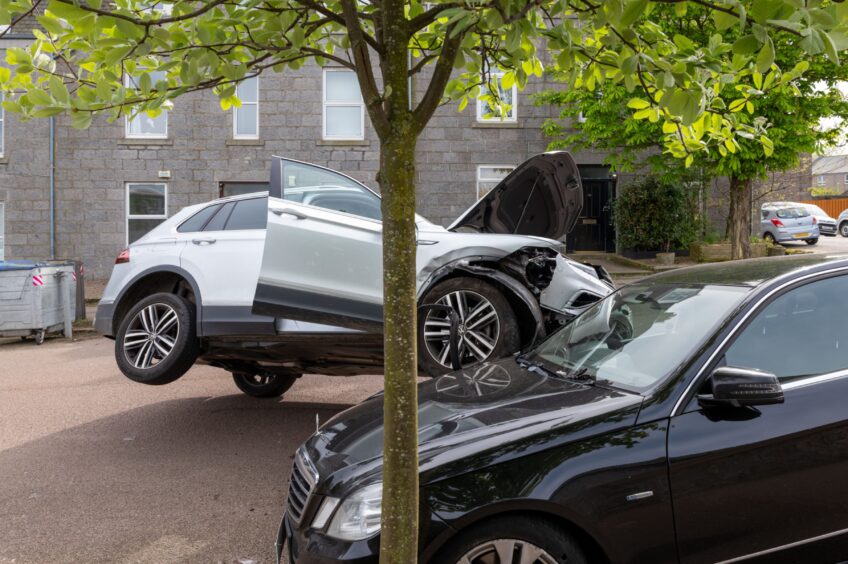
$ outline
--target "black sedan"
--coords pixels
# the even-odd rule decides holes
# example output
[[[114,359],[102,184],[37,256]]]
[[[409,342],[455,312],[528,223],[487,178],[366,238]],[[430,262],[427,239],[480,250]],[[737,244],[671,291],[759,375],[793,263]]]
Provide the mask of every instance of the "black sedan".
[[[420,558],[421,562],[482,564],[515,563],[780,561],[785,562],[835,562],[848,556],[848,256],[803,255],[696,267],[658,275],[619,290],[523,355],[442,376],[420,386]],[[382,402],[379,394],[329,421],[297,451],[287,510],[277,539],[278,556],[286,552],[291,563],[377,562],[381,500]]]

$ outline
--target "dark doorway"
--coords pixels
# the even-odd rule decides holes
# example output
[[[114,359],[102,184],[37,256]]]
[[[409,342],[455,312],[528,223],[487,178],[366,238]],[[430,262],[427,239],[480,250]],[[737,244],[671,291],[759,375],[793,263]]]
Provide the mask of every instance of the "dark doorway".
[[[566,240],[568,252],[579,251],[615,252],[615,234],[612,213],[612,203],[615,196],[616,181],[610,174],[609,167],[596,165],[578,165],[580,172],[584,194],[583,207],[580,217],[572,232],[568,234]]]

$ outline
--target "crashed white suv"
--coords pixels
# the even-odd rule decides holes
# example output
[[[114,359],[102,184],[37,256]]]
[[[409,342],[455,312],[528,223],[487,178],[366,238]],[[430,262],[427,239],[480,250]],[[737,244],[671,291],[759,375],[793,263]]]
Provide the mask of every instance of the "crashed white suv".
[[[176,381],[197,360],[231,371],[240,390],[258,397],[280,396],[305,372],[345,375],[378,372],[382,365],[382,268],[380,196],[352,178],[326,168],[274,156],[269,192],[222,199],[184,209],[131,245],[119,257],[96,313],[95,328],[116,341],[116,360],[122,372],[134,381],[156,385]],[[459,362],[467,365],[512,354],[538,339],[614,289],[604,269],[581,264],[559,254],[560,238],[573,228],[582,204],[582,189],[576,164],[567,152],[551,152],[530,158],[445,230],[418,216],[417,279],[419,303],[451,306],[421,311],[419,318],[420,367],[432,376],[450,370],[452,358],[449,345],[451,308],[459,317]]]

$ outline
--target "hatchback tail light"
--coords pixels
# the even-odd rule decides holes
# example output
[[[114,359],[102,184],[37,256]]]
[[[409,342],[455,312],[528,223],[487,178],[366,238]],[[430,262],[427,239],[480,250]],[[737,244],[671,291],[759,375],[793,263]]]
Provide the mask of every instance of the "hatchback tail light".
[[[121,251],[115,260],[115,264],[121,264],[130,262],[130,256],[128,248]]]
[[[817,220],[815,216],[813,216],[812,219],[812,224],[815,225],[817,224]]]
[[[775,227],[784,227],[784,225],[780,220],[776,218],[772,218],[771,221]]]

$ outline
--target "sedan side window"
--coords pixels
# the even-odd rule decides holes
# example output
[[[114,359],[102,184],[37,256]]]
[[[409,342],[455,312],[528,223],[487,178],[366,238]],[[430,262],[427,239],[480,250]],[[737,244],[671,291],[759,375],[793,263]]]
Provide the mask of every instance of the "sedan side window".
[[[848,302],[843,298],[848,292],[848,276],[839,276],[813,282],[793,289],[775,299],[756,315],[752,322],[745,328],[725,354],[726,365],[730,366],[760,369],[774,374],[782,380],[787,380],[848,369]]]
[[[235,202],[230,202],[223,205],[211,220],[204,226],[204,231],[218,231],[223,230],[232,211],[235,205]]]

